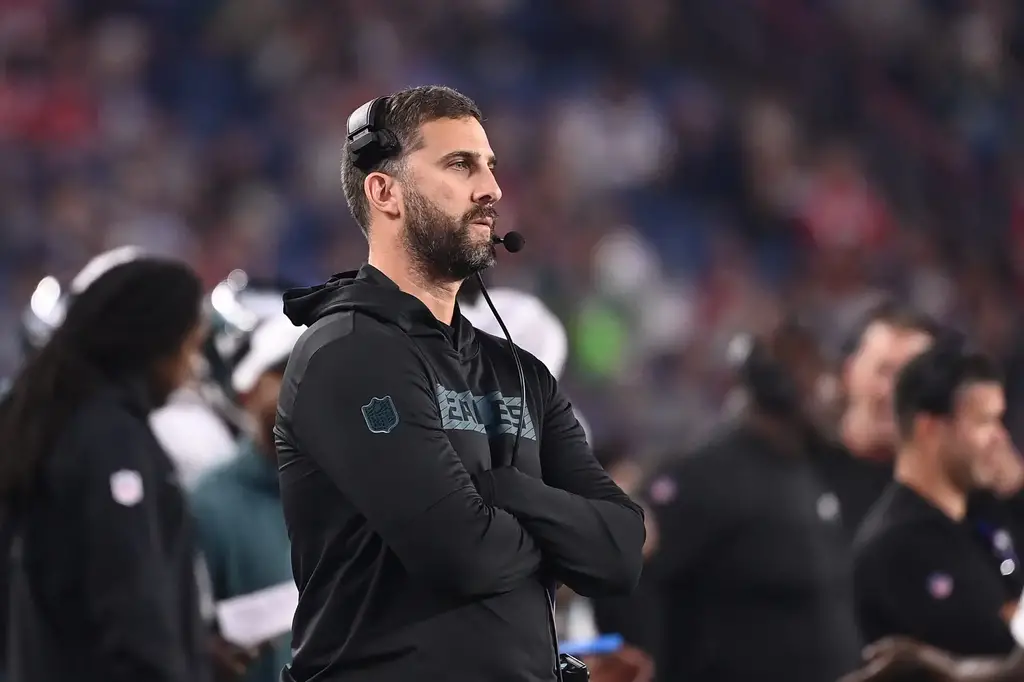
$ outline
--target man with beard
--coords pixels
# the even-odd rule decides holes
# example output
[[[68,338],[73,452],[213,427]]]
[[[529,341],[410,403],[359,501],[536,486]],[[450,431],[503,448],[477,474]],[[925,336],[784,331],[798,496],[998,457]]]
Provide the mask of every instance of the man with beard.
[[[284,377],[275,432],[285,519],[292,542],[293,571],[301,595],[293,624],[293,662],[281,676],[287,681],[435,680],[553,682],[559,678],[551,599],[557,581],[586,596],[628,592],[638,582],[645,536],[642,511],[611,480],[594,458],[572,408],[548,370],[529,353],[473,328],[462,316],[454,299],[463,281],[495,263],[494,228],[501,192],[494,175],[495,161],[476,105],[462,94],[444,87],[419,87],[371,101],[350,116],[342,174],[347,203],[369,242],[368,265],[315,287],[287,292],[284,310],[293,323],[309,327],[295,346]]]
[[[909,308],[887,301],[873,308],[864,319],[849,343],[842,369],[842,386],[845,403],[839,422],[839,444],[820,450],[814,464],[839,505],[842,522],[852,540],[871,507],[880,499],[892,481],[894,453],[898,445],[894,400],[896,376],[907,362],[931,346],[939,329],[933,321]],[[997,472],[992,490],[976,491],[968,503],[968,516],[977,540],[992,556],[993,563],[1003,574],[1008,587],[1016,594],[1024,588],[1013,545],[1024,537],[1017,507],[1024,468],[1008,440],[995,463]]]
[[[200,546],[208,570],[213,598],[218,601],[246,595],[268,588],[292,583],[288,538],[282,513],[273,432],[279,391],[290,352],[303,330],[279,313],[261,324],[254,332],[248,349],[231,376],[232,387],[254,426],[252,433],[243,438],[233,459],[206,472],[199,480],[190,498],[196,519]],[[232,652],[224,646],[221,669],[235,671],[244,682],[277,682],[282,667],[290,661],[290,643],[286,637],[267,642],[257,659],[251,662],[238,655],[228,660]]]
[[[821,449],[814,461],[815,467],[839,505],[841,520],[851,542],[866,514],[882,495],[892,481],[892,459],[896,441],[895,419],[892,403],[896,375],[905,363],[931,345],[936,326],[925,316],[891,302],[884,302],[871,310],[865,317],[848,343],[841,369],[842,392],[845,403],[838,427],[840,446]]]
[[[997,462],[1009,439],[1002,421],[1006,402],[997,368],[989,358],[964,350],[962,339],[938,341],[901,370],[895,390],[895,409],[901,443],[895,460],[894,483],[866,519],[856,540],[855,583],[861,625],[868,640],[900,634],[964,655],[1006,654],[1014,647],[1008,622],[1016,602],[983,547],[977,541],[966,510],[970,493],[993,487]]]

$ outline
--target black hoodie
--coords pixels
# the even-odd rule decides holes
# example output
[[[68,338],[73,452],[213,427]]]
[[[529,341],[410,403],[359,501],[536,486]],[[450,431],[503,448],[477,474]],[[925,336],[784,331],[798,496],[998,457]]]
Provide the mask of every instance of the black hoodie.
[[[559,580],[583,595],[626,593],[639,579],[645,535],[641,510],[611,480],[595,460],[569,404],[542,363],[521,349],[527,388],[527,407],[517,459],[509,461],[522,403],[517,371],[507,342],[475,330],[456,310],[452,327],[439,322],[424,305],[369,265],[357,272],[338,275],[324,285],[285,294],[285,312],[295,324],[310,325],[292,352],[280,398],[276,434],[284,511],[292,544],[293,571],[301,594],[293,625],[293,663],[282,679],[301,682],[443,680],[452,682],[549,681],[558,679],[548,591]]]

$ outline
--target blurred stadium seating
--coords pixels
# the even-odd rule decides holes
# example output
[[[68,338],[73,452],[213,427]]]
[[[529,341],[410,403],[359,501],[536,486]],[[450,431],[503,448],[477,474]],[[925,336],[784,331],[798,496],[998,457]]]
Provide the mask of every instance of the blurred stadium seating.
[[[880,291],[890,290],[973,332],[980,342],[1011,361],[1012,426],[1023,428],[1017,294],[1024,277],[1023,70],[1024,8],[1010,0],[506,0],[450,0],[446,2],[301,0],[1,0],[0,13],[0,324],[11,331],[35,283],[46,273],[66,278],[101,249],[129,242],[191,260],[211,285],[235,267],[309,282],[360,264],[364,245],[346,210],[338,181],[339,152],[348,111],[372,96],[411,84],[442,83],[462,89],[484,107],[506,197],[500,206],[502,226],[523,231],[530,243],[523,255],[502,258],[494,280],[534,290],[549,303],[568,325],[572,346],[568,383],[600,437],[629,437],[640,451],[697,438],[714,419],[728,386],[723,355],[732,330],[766,325],[780,310],[798,309],[836,351],[856,314]],[[0,374],[14,370],[18,352],[14,333],[0,334]]]

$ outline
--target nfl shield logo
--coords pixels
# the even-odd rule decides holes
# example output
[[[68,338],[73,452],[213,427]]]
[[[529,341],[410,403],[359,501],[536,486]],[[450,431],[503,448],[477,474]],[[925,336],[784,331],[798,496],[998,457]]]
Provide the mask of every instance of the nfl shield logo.
[[[382,398],[374,398],[367,404],[360,407],[369,431],[376,434],[388,434],[399,424],[399,417],[391,396],[386,396]]]
[[[661,505],[667,505],[675,499],[677,494],[677,487],[675,481],[669,476],[665,475],[658,478],[650,485],[649,492],[649,496],[652,502]]]
[[[144,486],[141,474],[134,470],[120,470],[113,473],[110,477],[110,483],[111,493],[114,501],[123,506],[128,507],[134,506],[142,501],[144,496]]]
[[[928,591],[931,596],[939,601],[947,598],[951,595],[954,585],[952,577],[944,573],[934,573],[929,576],[927,584]]]

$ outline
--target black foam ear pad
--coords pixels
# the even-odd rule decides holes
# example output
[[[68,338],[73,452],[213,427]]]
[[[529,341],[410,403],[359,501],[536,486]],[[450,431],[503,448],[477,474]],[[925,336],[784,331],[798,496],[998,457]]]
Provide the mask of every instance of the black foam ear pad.
[[[398,149],[399,145],[398,140],[394,133],[386,128],[377,130],[378,142],[382,159],[390,156]]]
[[[352,113],[347,122],[347,137],[349,154],[355,166],[367,172],[382,160],[394,155],[399,148],[397,137],[384,126],[384,116],[388,103],[388,97],[382,97],[367,102]]]

